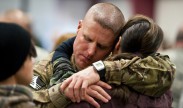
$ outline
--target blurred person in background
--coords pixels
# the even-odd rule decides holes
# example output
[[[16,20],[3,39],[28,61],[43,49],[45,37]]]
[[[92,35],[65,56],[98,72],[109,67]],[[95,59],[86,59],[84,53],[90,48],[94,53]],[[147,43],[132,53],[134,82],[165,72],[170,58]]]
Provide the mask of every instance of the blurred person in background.
[[[1,57],[0,68],[1,75],[0,76],[0,108],[33,108],[36,106],[33,102],[32,94],[28,88],[26,86],[31,82],[33,74],[33,64],[32,57],[36,57],[36,51],[34,46],[31,40],[29,32],[28,32],[21,27],[16,24],[0,22],[0,52],[1,50],[0,57]]]
[[[38,56],[36,57],[34,62],[38,61],[47,56],[48,55],[48,51],[47,51],[44,49],[39,46],[41,46],[39,41],[34,35],[32,31],[32,27],[31,24],[32,24],[31,20],[28,15],[24,12],[18,9],[12,9],[8,10],[1,14],[0,18],[0,22],[14,23],[19,25],[29,32],[31,35],[30,34],[32,41],[35,43],[36,47],[35,45],[37,53]]]
[[[178,32],[176,37],[176,41],[174,46],[173,47],[173,48],[161,51],[161,53],[169,55],[169,56],[171,60],[176,66],[176,72],[174,81],[172,87],[171,87],[173,95],[173,106],[174,108],[178,108],[180,99],[181,93],[183,90],[183,27],[181,27]]]

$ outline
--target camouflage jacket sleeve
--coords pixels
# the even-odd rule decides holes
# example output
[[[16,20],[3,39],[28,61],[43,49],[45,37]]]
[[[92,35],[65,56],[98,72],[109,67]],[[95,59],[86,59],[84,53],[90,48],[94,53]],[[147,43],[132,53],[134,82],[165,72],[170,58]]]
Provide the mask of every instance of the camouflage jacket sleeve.
[[[68,98],[64,96],[64,94],[59,91],[60,85],[61,84],[56,84],[58,85],[55,85],[48,89],[43,89],[36,91],[31,92],[33,93],[33,95],[34,103],[36,104],[36,108],[65,108],[68,104],[72,103],[71,102]]]
[[[129,60],[125,59],[122,59],[114,61],[104,61],[105,66],[106,68],[106,72],[105,77],[108,83],[117,85],[124,84],[138,92],[142,93],[149,96],[157,97],[161,95],[170,88],[173,82],[175,70],[175,65],[172,63],[171,62],[168,56],[165,56],[156,54],[156,56],[149,56],[145,58],[142,59],[138,57],[133,57],[133,58]]]
[[[71,38],[65,41],[61,44],[60,45],[55,51],[52,58],[53,68],[53,74],[50,81],[50,86],[52,86],[56,84],[58,84],[62,82],[67,78],[71,76],[72,74],[76,72],[73,67],[70,60],[71,57],[73,52],[73,45],[75,38],[74,36],[73,38]]]
[[[76,72],[73,68],[70,61],[67,59],[63,57],[61,57],[59,58],[54,61],[53,62],[53,75],[51,77],[50,82],[50,86],[52,86],[56,84],[58,84],[62,82],[67,78],[74,74]]]
[[[62,107],[63,108],[71,102],[71,101],[66,98],[59,90],[60,86],[61,83],[55,85],[51,87],[49,85],[51,76],[53,75],[53,66],[51,62],[51,59],[53,55],[53,53],[52,52],[49,56],[44,59],[40,61],[35,64],[33,69],[34,73],[34,76],[32,81],[30,85],[30,87],[32,91],[34,101],[37,107],[38,108],[58,108]]]

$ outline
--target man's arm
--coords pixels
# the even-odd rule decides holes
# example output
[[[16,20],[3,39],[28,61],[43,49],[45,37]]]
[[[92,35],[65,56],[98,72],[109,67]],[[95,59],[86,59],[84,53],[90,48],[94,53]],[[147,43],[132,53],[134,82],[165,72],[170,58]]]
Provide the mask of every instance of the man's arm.
[[[73,45],[75,38],[76,37],[69,39],[61,44],[56,50],[52,58],[53,66],[53,74],[50,80],[50,86],[52,86],[56,84],[58,84],[62,82],[66,79],[72,75],[77,71],[75,69],[74,71],[72,64],[71,66],[70,58],[73,51]],[[97,105],[97,104],[92,97],[89,96],[93,96],[105,102],[109,99],[109,95],[103,90],[99,89],[101,90],[100,91],[97,95],[95,95],[96,93],[94,95],[90,94],[86,100],[87,101],[91,103],[93,103],[93,105]],[[73,102],[77,101],[78,103],[80,100],[80,96],[76,96],[75,98],[70,97],[70,98]],[[109,85],[105,84],[105,87],[103,86],[105,88],[112,88]],[[65,96],[66,94],[68,98],[71,93],[72,95],[72,92],[71,92],[68,94],[65,93]],[[103,87],[102,86],[102,85],[98,85],[98,87],[96,88],[101,88],[99,86]],[[91,93],[96,92],[98,89],[95,91],[94,89],[93,92],[88,92]],[[95,86],[97,86],[96,84]],[[99,96],[101,97],[98,97]]]
[[[114,84],[118,86],[122,84],[124,84],[133,89],[139,92],[149,96],[157,97],[161,95],[165,92],[170,88],[174,78],[175,68],[175,66],[171,62],[168,56],[165,56],[158,55],[154,56],[149,56],[143,59],[139,58],[140,57],[135,57],[130,60],[123,59],[115,61],[105,61],[103,62],[105,66],[105,77],[106,81],[110,84]],[[78,87],[82,87],[83,92],[81,93],[85,95],[85,91],[84,89],[89,85],[98,81],[98,77],[99,75],[96,71],[92,66],[91,66],[81,71],[72,76],[65,81],[63,83],[61,87],[62,91],[63,90],[68,86],[68,81],[71,84],[74,78],[75,84],[75,85],[69,86],[71,90],[74,86],[77,91]]]
[[[58,84],[53,86],[48,89],[44,87],[42,89],[38,90],[32,89],[33,98],[35,103],[37,107],[38,108],[60,108],[60,107],[64,108],[71,103],[71,100],[67,97],[69,97],[70,92],[64,91],[64,93],[60,91],[60,85],[62,84]],[[99,107],[99,104],[90,96],[93,96],[98,99],[102,100],[104,102],[108,102],[108,98],[109,99],[111,98],[107,96],[109,95],[101,88],[107,86],[106,83],[100,82],[98,84],[92,85],[87,89],[87,94],[84,100],[88,102],[94,106],[97,107]],[[100,94],[95,94],[98,92],[100,92]]]
[[[53,108],[62,106],[62,108],[63,108],[69,104],[71,102],[70,99],[66,98],[65,96],[70,93],[66,92],[65,92],[64,96],[63,94],[60,90],[60,85],[62,81],[61,80],[57,82],[56,82],[50,87],[49,82],[50,84],[50,79],[53,75],[53,66],[51,60],[53,56],[54,52],[52,52],[49,56],[38,62],[34,65],[34,76],[33,80],[30,85],[32,89],[33,97],[34,100],[37,106],[37,107],[44,108]],[[107,85],[105,83],[103,87],[100,83],[99,85],[92,85],[95,87],[89,87],[92,88],[96,88],[94,89],[89,89],[87,93],[88,94],[85,100],[89,102],[93,105],[95,106],[99,106],[99,104],[90,96],[93,96],[98,99],[103,101],[104,102],[110,98],[108,94],[103,90],[101,90],[102,88],[100,87],[108,88],[106,87],[111,88]],[[68,62],[64,62],[64,60],[63,59],[61,69],[60,67],[61,78],[57,78],[59,79],[63,79],[67,78],[72,75],[72,72],[69,71],[70,67],[69,69],[67,66],[72,64],[68,64]],[[97,95],[96,95],[96,92],[102,93]],[[65,59],[62,57],[61,57],[61,58]],[[51,81],[53,81],[52,79]]]
[[[60,87],[61,83],[53,85],[52,87],[49,86],[49,82],[51,77],[53,73],[53,67],[51,61],[52,55],[53,57],[54,52],[49,55],[49,56],[35,64],[33,69],[34,73],[34,77],[30,85],[31,91],[32,89],[33,99],[37,107],[38,108],[60,108],[60,107],[64,108],[69,104],[71,103],[71,100],[67,97],[70,93],[66,91],[64,91],[64,95],[60,90]],[[87,94],[88,94],[85,99],[85,100],[89,102],[96,107],[100,106],[99,105],[91,96],[93,96],[100,100],[101,100],[104,102],[109,99],[108,95],[104,91],[102,92],[101,87],[105,87],[101,85],[105,85],[106,84],[101,83],[97,85],[92,85],[95,87],[91,87],[88,91]],[[96,92],[100,92],[104,93],[100,95],[96,95]],[[90,89],[93,88],[95,89]]]
[[[65,108],[68,104],[72,103],[71,102],[64,94],[60,92],[58,88],[60,87],[60,84],[56,85],[55,85],[48,89],[43,89],[36,91],[34,90],[32,91],[33,97],[34,100],[33,100],[36,105],[37,108],[61,108],[59,107]]]
[[[61,83],[64,80],[69,77],[76,72],[73,68],[70,61],[71,56],[73,52],[73,45],[75,38],[74,36],[73,38],[71,38],[65,41],[61,44],[59,46],[55,51],[52,58],[53,68],[53,74],[50,80],[50,86],[54,86],[53,85]]]
[[[34,76],[32,82],[31,81],[30,87],[32,91],[33,97],[33,99],[35,103],[38,108],[59,108],[61,105],[63,108],[68,105],[71,101],[65,97],[61,91],[60,93],[60,86],[61,82],[60,84],[53,85],[55,86],[49,87],[49,85],[50,79],[53,73],[53,67],[51,61],[52,57],[54,53],[53,51],[49,56],[40,61],[35,64],[33,69],[34,73]]]
[[[175,70],[175,65],[172,63],[171,62],[168,56],[157,55],[155,56],[149,56],[143,59],[136,57],[131,60],[126,60],[122,59],[119,61],[104,61],[104,63],[106,67],[106,72],[105,77],[108,83],[117,85],[124,84],[137,91],[146,95],[150,96],[157,97],[161,95],[167,91],[171,86],[173,82]]]

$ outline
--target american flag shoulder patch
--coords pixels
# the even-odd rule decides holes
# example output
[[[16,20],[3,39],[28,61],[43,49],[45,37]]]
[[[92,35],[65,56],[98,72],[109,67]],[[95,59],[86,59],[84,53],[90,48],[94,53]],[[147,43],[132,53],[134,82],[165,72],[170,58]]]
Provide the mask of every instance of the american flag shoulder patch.
[[[36,90],[39,90],[46,85],[40,78],[41,77],[37,76],[34,75],[32,80],[30,84],[30,88],[31,87]]]

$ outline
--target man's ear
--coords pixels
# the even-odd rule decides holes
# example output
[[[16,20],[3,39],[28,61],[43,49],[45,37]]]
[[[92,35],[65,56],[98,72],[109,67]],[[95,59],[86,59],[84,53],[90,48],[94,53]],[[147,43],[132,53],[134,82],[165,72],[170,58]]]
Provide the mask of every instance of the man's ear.
[[[118,54],[120,51],[120,47],[121,37],[120,37],[116,45],[115,46],[115,47],[112,53],[114,54]]]
[[[82,21],[84,20],[79,20],[78,26],[77,28],[77,32],[78,34],[79,30],[82,26]]]

